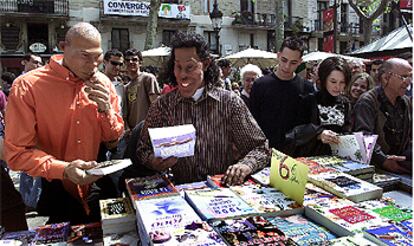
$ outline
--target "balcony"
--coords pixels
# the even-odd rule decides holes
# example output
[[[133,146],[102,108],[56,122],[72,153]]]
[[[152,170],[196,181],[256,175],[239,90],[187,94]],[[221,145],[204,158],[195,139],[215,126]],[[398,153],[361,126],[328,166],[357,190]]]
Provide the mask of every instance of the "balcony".
[[[69,0],[0,0],[0,16],[5,16],[37,17],[52,17],[62,18],[60,17],[69,18]]]
[[[246,12],[239,13],[241,12],[235,12],[233,13],[233,17],[235,18],[232,24],[235,27],[257,29],[255,28],[264,29],[272,29],[276,23],[276,18],[275,14],[263,13],[255,13],[244,11]]]

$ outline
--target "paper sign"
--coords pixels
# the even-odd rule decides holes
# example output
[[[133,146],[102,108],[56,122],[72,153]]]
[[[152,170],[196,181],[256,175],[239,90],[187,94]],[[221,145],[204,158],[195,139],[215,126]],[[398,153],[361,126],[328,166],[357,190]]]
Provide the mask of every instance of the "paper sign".
[[[270,176],[270,185],[275,188],[283,192],[285,195],[294,200],[299,204],[302,205],[304,200],[305,186],[307,182],[308,178],[309,169],[306,165],[279,151],[272,149],[272,154]]]

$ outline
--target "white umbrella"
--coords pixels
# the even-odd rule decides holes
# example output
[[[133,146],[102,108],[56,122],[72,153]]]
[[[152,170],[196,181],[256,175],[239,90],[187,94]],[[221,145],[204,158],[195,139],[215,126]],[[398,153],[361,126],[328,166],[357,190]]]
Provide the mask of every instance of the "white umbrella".
[[[277,54],[275,53],[260,50],[251,48],[248,48],[248,49],[232,54],[226,57],[224,57],[224,59],[228,59],[234,66],[236,66],[240,67],[250,63],[258,66],[262,68],[270,67],[276,65],[277,63]]]
[[[171,50],[169,47],[163,46],[161,47],[160,47],[148,50],[142,52],[143,60],[143,65],[146,66],[152,65],[155,66],[161,66],[166,58],[170,55],[171,51]]]
[[[332,53],[316,51],[317,52],[312,52],[307,54],[302,57],[303,62],[317,61],[321,61],[325,59],[330,57],[337,56],[341,57],[347,60],[347,61],[358,60],[363,61],[361,62],[367,61],[369,60],[365,59],[354,57],[342,55],[334,53]]]

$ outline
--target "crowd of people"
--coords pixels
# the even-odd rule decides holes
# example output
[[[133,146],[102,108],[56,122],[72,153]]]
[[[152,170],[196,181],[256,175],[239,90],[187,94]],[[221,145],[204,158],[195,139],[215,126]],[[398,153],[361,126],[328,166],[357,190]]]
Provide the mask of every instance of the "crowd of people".
[[[125,51],[109,50],[104,55],[101,45],[101,36],[97,29],[88,23],[78,23],[68,30],[64,41],[60,44],[63,54],[52,56],[47,64],[43,66],[41,58],[31,53],[22,63],[25,67],[24,73],[16,78],[10,73],[2,73],[3,90],[0,94],[0,106],[3,165],[1,169],[2,176],[1,223],[8,232],[27,229],[24,213],[27,206],[35,208],[40,215],[50,216],[48,223],[69,221],[73,224],[85,223],[99,220],[99,199],[120,196],[125,188],[123,184],[125,178],[151,175],[157,173],[169,173],[177,184],[205,180],[207,175],[224,174],[223,182],[228,185],[240,184],[250,174],[270,164],[271,147],[295,157],[331,154],[329,144],[339,143],[339,135],[357,131],[379,135],[371,164],[388,171],[399,173],[412,173],[412,121],[411,114],[412,102],[408,90],[412,82],[412,64],[405,59],[397,58],[373,62],[368,70],[363,63],[350,62],[338,57],[328,58],[309,68],[309,75],[305,79],[295,72],[301,64],[305,46],[301,38],[286,37],[278,53],[278,63],[274,71],[264,71],[251,63],[241,68],[238,76],[231,76],[234,71],[230,62],[224,59],[217,61],[210,54],[207,43],[200,34],[178,32],[171,43],[171,55],[158,75],[142,71],[143,56],[139,50],[132,48]],[[155,158],[149,135],[148,128],[173,126],[193,123],[197,138],[194,156],[183,158]],[[40,193],[33,203],[28,204],[15,189],[7,172],[8,168],[34,178],[32,184],[40,180]],[[97,162],[130,157],[134,165],[115,174],[102,177],[87,174],[85,170],[96,166]],[[232,81],[232,77],[239,77],[241,81]],[[98,70],[103,62],[103,71]]]

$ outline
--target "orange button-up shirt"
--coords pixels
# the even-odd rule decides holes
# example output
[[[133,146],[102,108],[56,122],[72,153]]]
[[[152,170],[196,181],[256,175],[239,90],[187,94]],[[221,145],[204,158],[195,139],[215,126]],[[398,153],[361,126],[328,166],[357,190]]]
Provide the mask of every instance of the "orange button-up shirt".
[[[5,116],[6,122],[4,150],[5,159],[12,170],[19,170],[27,172],[30,176],[40,176],[49,180],[54,179],[63,179],[64,167],[70,162],[78,159],[86,161],[96,160],[99,148],[101,142],[116,140],[120,137],[123,131],[123,120],[119,113],[118,98],[114,87],[109,79],[101,73],[97,75],[103,78],[104,85],[110,88],[110,101],[113,108],[107,113],[99,113],[95,102],[88,99],[84,82],[71,73],[66,67],[62,66],[63,55],[55,55],[51,59],[49,64],[41,68],[32,71],[17,78],[13,84],[10,94]],[[66,179],[64,183],[66,189],[72,194],[77,190],[81,199],[86,198],[88,186],[77,187]]]

